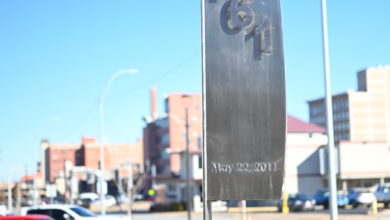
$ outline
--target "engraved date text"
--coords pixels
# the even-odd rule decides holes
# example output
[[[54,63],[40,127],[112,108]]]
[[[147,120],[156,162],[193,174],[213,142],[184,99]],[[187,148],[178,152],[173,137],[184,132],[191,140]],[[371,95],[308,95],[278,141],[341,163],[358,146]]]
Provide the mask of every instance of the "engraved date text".
[[[270,172],[274,172],[278,171],[278,168],[277,163],[273,162],[259,162],[253,163],[239,162],[231,164],[224,164],[216,162],[211,162],[211,173],[229,173],[227,174],[236,173],[259,173]]]

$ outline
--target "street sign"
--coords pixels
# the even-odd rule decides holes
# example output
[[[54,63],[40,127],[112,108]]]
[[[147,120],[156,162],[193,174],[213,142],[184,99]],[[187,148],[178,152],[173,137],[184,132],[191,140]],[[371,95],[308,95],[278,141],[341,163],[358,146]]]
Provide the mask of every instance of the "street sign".
[[[284,173],[284,161],[286,126],[286,108],[284,66],[280,4],[279,0],[203,0],[203,72],[205,114],[205,131],[206,143],[204,152],[205,162],[206,200],[247,200],[280,199]]]
[[[46,188],[45,193],[46,191],[46,197],[49,198],[55,198],[57,196],[57,192],[56,185],[52,184],[46,184]]]

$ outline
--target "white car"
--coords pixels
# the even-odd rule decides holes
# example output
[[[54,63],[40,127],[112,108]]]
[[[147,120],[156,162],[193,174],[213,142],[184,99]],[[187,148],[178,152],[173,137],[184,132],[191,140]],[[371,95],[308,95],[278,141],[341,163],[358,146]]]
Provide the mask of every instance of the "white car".
[[[99,195],[95,193],[89,192],[85,193],[81,193],[79,196],[79,199],[90,199],[91,201],[99,199]]]
[[[7,209],[5,205],[0,204],[0,216],[4,216],[7,215]]]
[[[43,206],[24,207],[22,210],[22,215],[33,214],[40,214],[47,215],[57,220],[91,220],[116,219],[119,217],[107,216],[97,216],[91,212],[86,209],[79,206],[73,205],[45,205]]]
[[[110,195],[106,195],[104,201],[104,206],[107,207],[113,206],[117,204],[115,197],[114,197]],[[91,205],[100,205],[101,203],[100,197],[96,199],[91,202]]]

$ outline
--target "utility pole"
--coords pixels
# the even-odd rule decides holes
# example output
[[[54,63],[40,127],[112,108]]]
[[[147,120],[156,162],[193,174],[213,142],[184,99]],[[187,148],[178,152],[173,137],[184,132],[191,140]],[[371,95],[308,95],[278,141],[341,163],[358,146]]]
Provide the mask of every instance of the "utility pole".
[[[328,164],[329,168],[328,177],[328,182],[330,195],[329,200],[331,220],[338,220],[337,193],[336,179],[335,162],[336,162],[335,157],[334,137],[332,104],[331,85],[329,54],[328,41],[328,36],[327,13],[326,0],[321,0],[322,18],[322,30],[323,38],[324,68],[325,76],[326,106],[327,124],[328,146]]]
[[[184,105],[185,109],[185,119],[186,139],[186,153],[185,151],[186,158],[187,184],[187,214],[188,220],[191,220],[192,197],[191,188],[191,161],[189,145],[190,145],[189,134],[189,126],[190,128],[188,114],[191,96],[189,95],[182,95]]]
[[[133,185],[133,169],[131,161],[128,166],[128,179],[127,190],[129,203],[128,204],[128,215],[130,220],[132,219],[132,203],[133,195],[132,197]]]

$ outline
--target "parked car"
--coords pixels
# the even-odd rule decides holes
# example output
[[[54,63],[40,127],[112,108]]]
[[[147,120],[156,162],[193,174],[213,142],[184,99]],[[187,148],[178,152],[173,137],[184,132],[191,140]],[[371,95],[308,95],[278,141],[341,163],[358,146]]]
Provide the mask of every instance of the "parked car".
[[[98,195],[95,193],[82,193],[77,200],[77,204],[85,208],[90,208],[91,205],[100,205],[101,201],[99,195]],[[109,207],[117,204],[116,198],[111,195],[105,195],[105,198],[104,203],[106,207]]]
[[[0,220],[54,220],[54,219],[46,215],[30,215],[18,216],[15,215],[11,216],[0,216]]]
[[[91,192],[87,192],[85,193],[81,193],[79,196],[80,199],[86,199],[95,200],[99,198],[99,195],[95,193]]]
[[[303,194],[298,193],[296,194],[289,194],[288,199],[288,206],[291,211],[313,211],[315,208],[315,200]],[[281,211],[282,209],[282,202],[281,200],[278,204],[278,210]]]
[[[116,198],[111,195],[106,195],[104,201],[105,208],[106,207],[108,207],[116,205],[117,203]],[[89,204],[94,205],[100,205],[101,203],[101,202],[100,198],[94,200]]]
[[[89,192],[87,193],[81,193],[78,198],[77,200],[77,204],[85,208],[90,208],[90,204],[94,201],[100,198],[99,197],[96,193]]]
[[[98,219],[98,217],[94,214],[87,210],[79,206],[69,205],[44,205],[46,206],[28,207],[24,207],[22,210],[22,214],[26,215],[35,214],[40,214],[49,216],[56,220],[91,220]]]
[[[329,191],[326,189],[319,189],[321,190],[317,190],[315,194],[314,193],[313,198],[316,202],[316,205],[320,205],[323,206],[324,209],[328,209],[329,207]],[[337,194],[337,205],[342,208],[346,208],[344,207],[349,204],[349,200],[347,195],[346,193],[342,191],[338,191]]]
[[[3,216],[7,214],[7,209],[5,205],[0,203],[0,216]]]
[[[390,183],[385,183],[387,184],[382,184],[378,185],[377,189],[376,189],[375,193],[374,193],[377,199],[378,203],[383,203],[385,207],[388,207],[390,203]]]
[[[313,198],[315,201],[316,205],[319,205],[324,207],[324,209],[327,209],[328,207],[329,194],[328,190],[322,189],[318,189],[313,196]]]
[[[359,205],[370,206],[376,198],[375,197],[374,193],[370,192],[369,189],[363,188],[352,188],[348,190],[348,194],[349,204],[351,204],[353,208],[357,208]]]
[[[342,191],[338,191],[337,196],[337,205],[342,208],[344,208],[349,204],[349,200],[347,192]]]

